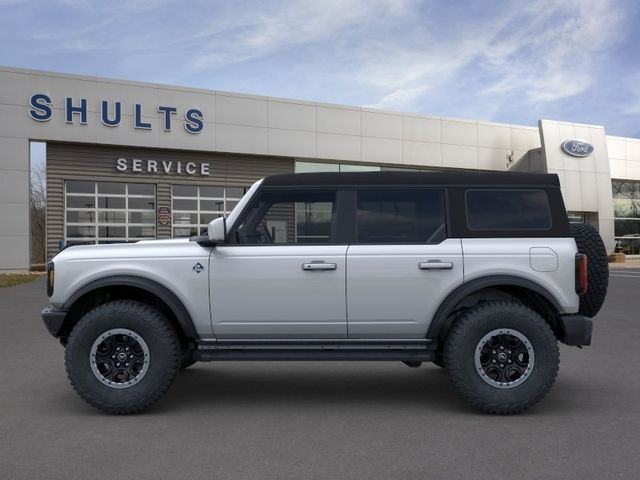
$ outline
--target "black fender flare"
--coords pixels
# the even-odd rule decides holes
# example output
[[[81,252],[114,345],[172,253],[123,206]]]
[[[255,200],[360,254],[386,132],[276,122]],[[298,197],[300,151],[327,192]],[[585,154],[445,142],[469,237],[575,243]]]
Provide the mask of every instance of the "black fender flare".
[[[455,288],[442,302],[434,315],[427,332],[426,338],[431,339],[438,339],[442,332],[448,331],[451,323],[449,317],[456,305],[469,295],[488,287],[511,286],[526,288],[538,294],[548,301],[559,314],[562,310],[559,303],[555,297],[546,289],[533,281],[522,277],[511,275],[491,275],[489,276],[480,277],[464,283]]]
[[[100,278],[92,281],[84,285],[73,293],[65,302],[62,308],[67,311],[78,300],[85,295],[95,290],[106,287],[115,286],[135,287],[144,290],[157,297],[169,307],[187,338],[194,339],[198,338],[191,316],[181,300],[169,289],[156,281],[144,277],[132,275],[113,275]]]

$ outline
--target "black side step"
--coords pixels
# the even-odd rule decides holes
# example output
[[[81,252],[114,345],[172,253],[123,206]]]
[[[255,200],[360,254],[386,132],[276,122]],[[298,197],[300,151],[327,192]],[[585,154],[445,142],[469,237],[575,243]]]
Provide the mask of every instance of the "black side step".
[[[194,359],[201,361],[247,360],[260,361],[270,360],[277,361],[321,361],[325,360],[342,361],[390,361],[423,362],[432,361],[434,357],[434,350],[427,339],[412,340],[374,340],[364,339],[334,340],[330,339],[314,340],[262,340],[244,339],[242,340],[220,340],[213,342],[200,342],[197,349],[194,353]]]

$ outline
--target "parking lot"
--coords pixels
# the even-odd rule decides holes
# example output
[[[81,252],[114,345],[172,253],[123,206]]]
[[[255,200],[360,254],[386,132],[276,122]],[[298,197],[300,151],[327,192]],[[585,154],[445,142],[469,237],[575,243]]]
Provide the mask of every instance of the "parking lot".
[[[607,303],[595,322],[594,345],[581,350],[562,346],[560,373],[556,384],[543,403],[521,416],[502,417],[479,414],[469,408],[451,388],[444,372],[431,364],[413,370],[400,363],[334,363],[330,362],[270,363],[239,362],[198,364],[181,374],[167,396],[152,411],[138,416],[114,417],[93,410],[76,396],[65,377],[62,347],[46,333],[38,313],[46,303],[43,280],[0,290],[0,479],[110,478],[161,479],[386,479],[583,479],[640,478],[640,268],[613,271]]]

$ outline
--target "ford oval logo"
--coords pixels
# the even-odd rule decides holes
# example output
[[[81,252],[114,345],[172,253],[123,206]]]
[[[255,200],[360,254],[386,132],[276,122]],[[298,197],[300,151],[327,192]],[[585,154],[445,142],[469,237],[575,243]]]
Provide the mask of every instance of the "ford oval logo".
[[[569,155],[576,157],[587,157],[594,151],[594,147],[590,143],[578,140],[565,140],[561,145],[562,150]]]

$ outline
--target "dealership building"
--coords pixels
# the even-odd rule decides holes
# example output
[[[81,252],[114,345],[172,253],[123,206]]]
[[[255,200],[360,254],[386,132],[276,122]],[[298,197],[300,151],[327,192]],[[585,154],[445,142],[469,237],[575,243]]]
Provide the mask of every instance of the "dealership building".
[[[32,142],[46,142],[46,255],[50,258],[66,245],[131,241],[188,236],[203,229],[211,219],[227,214],[251,184],[266,175],[313,171],[476,170],[550,172],[558,175],[570,219],[597,226],[609,251],[617,247],[630,254],[640,253],[640,139],[607,136],[604,127],[541,119],[537,126],[501,124],[478,120],[463,120],[366,108],[127,81],[0,67],[0,270],[27,270],[31,263],[30,179]]]

